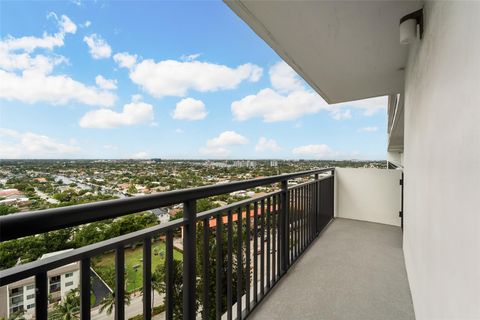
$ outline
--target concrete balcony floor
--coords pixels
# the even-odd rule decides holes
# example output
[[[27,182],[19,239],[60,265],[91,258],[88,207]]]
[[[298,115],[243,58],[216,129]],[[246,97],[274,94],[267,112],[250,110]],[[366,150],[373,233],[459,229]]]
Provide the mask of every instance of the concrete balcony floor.
[[[414,312],[405,267],[402,248],[402,233],[400,228],[388,225],[336,218],[322,233],[305,253],[280,281],[272,291],[248,318],[257,320],[288,319],[354,319],[367,320],[379,319],[383,320],[414,319]]]

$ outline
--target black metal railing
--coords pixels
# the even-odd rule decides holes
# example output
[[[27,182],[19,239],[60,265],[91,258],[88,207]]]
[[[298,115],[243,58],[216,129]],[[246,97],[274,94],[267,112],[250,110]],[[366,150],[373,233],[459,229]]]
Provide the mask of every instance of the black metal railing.
[[[125,319],[125,246],[139,243],[143,244],[143,319],[152,318],[152,240],[162,237],[165,242],[165,307],[166,319],[173,319],[175,315],[187,319],[195,319],[198,315],[205,319],[217,318],[240,319],[247,317],[324,228],[333,217],[334,189],[334,168],[328,168],[169,192],[152,195],[25,213],[21,213],[0,217],[0,242],[116,217],[161,207],[183,203],[183,218],[79,248],[61,254],[0,271],[0,287],[30,277],[34,277],[36,290],[35,303],[35,319],[48,319],[48,271],[80,260],[80,319],[90,319],[91,313],[91,258],[108,251],[115,251],[115,319]],[[280,182],[282,189],[264,195],[200,213],[196,213],[196,201],[203,198]],[[175,279],[174,235],[183,228],[183,270],[180,283],[183,297],[175,299],[174,291],[179,279]],[[288,179],[313,176],[310,181],[288,188]]]

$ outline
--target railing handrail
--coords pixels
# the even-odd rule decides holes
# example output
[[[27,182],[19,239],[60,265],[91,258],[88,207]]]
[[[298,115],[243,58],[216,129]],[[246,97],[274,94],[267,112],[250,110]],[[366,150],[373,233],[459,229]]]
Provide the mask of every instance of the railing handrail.
[[[102,220],[115,218],[129,214],[185,202],[191,200],[195,200],[208,197],[280,182],[299,177],[327,172],[334,172],[335,168],[323,168],[273,176],[219,184],[164,192],[156,194],[120,199],[110,200],[71,206],[13,214],[0,217],[0,242],[15,239],[26,236],[33,235]]]
[[[185,224],[185,219],[179,219],[126,234],[74,249],[55,255],[16,266],[4,270],[0,270],[0,287],[32,276],[39,272],[45,272],[75,262],[79,261],[84,258],[89,258],[97,254],[101,254],[110,250],[113,250],[120,245],[127,245],[143,239],[146,237],[152,237],[159,234],[163,234],[167,231],[177,229]]]
[[[39,272],[45,272],[65,265],[71,263],[79,261],[84,258],[89,258],[97,254],[100,254],[114,249],[120,245],[127,245],[135,242],[140,241],[146,237],[152,237],[159,234],[163,234],[169,230],[173,230],[182,226],[187,222],[182,218],[154,226],[136,231],[88,245],[42,259],[37,260],[7,269],[0,271],[0,287],[32,276]],[[239,208],[255,201],[259,201],[281,193],[281,189],[266,194],[256,198],[247,199],[224,206],[197,213],[197,221],[201,221],[217,215],[220,213]],[[289,188],[290,191],[298,188],[316,182],[314,181],[300,184]],[[332,177],[330,176],[315,181],[318,181]]]

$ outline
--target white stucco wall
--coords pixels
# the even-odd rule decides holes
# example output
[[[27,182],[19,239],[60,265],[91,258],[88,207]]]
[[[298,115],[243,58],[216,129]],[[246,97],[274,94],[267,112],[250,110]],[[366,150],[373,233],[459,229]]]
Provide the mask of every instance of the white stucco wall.
[[[401,189],[399,182],[401,175],[401,171],[395,170],[370,169],[336,168],[336,216],[339,217],[400,226],[400,220],[399,215],[401,200]]]
[[[408,64],[406,68],[404,166],[405,178],[404,249],[407,270],[417,319],[480,319],[480,2],[452,2],[427,2],[425,9],[425,30],[424,39],[411,45]]]

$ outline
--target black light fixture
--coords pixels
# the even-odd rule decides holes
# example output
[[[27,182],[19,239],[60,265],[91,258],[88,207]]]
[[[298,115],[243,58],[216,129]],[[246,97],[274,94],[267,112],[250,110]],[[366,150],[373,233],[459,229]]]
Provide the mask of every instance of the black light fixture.
[[[400,20],[400,44],[410,44],[414,39],[418,37],[418,38],[422,39],[423,35],[424,23],[423,12],[423,8],[404,16]],[[416,29],[418,25],[418,30]]]

